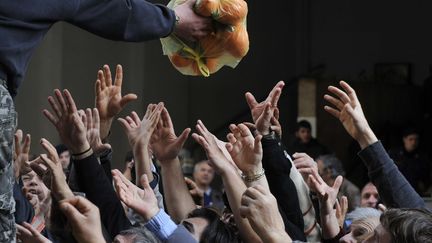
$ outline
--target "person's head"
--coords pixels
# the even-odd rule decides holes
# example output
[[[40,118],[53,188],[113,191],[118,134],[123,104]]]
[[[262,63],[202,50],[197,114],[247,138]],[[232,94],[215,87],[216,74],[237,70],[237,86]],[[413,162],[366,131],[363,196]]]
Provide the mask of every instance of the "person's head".
[[[207,160],[205,160],[199,162],[195,164],[193,174],[193,178],[196,184],[200,187],[208,187],[212,181],[214,177],[214,169],[212,168]]]
[[[295,134],[297,138],[302,142],[300,143],[309,143],[312,138],[311,131],[311,125],[308,121],[304,120],[302,120],[297,123],[297,126]]]
[[[153,233],[148,230],[144,227],[134,227],[129,229],[121,231],[115,238],[113,242],[114,243],[160,243],[161,241],[154,236]]]
[[[411,152],[417,149],[419,145],[419,134],[417,130],[413,128],[409,128],[405,130],[403,134],[403,142],[404,148],[407,152]]]
[[[376,187],[370,182],[369,182],[362,188],[361,193],[361,201],[360,206],[363,207],[367,207],[376,208],[379,200],[379,195]]]
[[[221,218],[220,214],[216,212],[216,210],[206,207],[208,208],[201,208],[193,210],[188,216],[189,217],[182,221],[182,225],[189,231],[197,242],[202,243],[213,243],[224,242],[231,243],[240,242],[240,240],[236,226],[230,223],[225,223]]]
[[[380,211],[372,208],[357,208],[346,216],[346,222],[351,222],[348,228],[348,233],[341,238],[340,238],[339,242],[347,243],[351,243],[360,242],[366,239],[374,230],[380,223],[379,220],[381,213]]]
[[[364,242],[370,243],[381,242],[379,243],[402,242],[432,242],[432,213],[425,209],[388,209],[380,216],[380,225],[376,227],[372,235]]]
[[[70,153],[68,149],[65,145],[61,144],[60,144],[55,147],[58,155],[59,157],[59,161],[61,162],[63,169],[67,169],[70,163]]]
[[[319,156],[316,160],[319,174],[327,184],[332,184],[332,182],[337,176],[342,175],[340,176],[345,176],[345,174],[341,161],[334,155],[330,154],[328,155],[323,155]]]
[[[43,202],[49,196],[49,190],[45,185],[38,175],[33,171],[30,172],[21,176],[21,177],[23,184],[23,190],[25,194],[29,193],[37,196],[39,202]],[[28,194],[27,197],[29,198]]]

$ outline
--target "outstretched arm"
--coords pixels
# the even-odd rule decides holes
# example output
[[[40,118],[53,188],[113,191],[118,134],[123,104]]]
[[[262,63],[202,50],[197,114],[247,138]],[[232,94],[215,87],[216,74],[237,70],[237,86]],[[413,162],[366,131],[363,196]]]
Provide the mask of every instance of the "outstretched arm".
[[[368,169],[369,177],[372,182],[376,186],[383,201],[387,206],[399,208],[424,208],[425,204],[423,200],[415,191],[405,178],[400,172],[395,164],[389,156],[373,132],[368,123],[363,112],[361,105],[354,90],[345,81],[340,81],[340,85],[343,90],[333,86],[329,86],[328,89],[334,96],[326,95],[323,97],[334,107],[326,106],[323,108],[335,117],[340,120],[345,129],[359,144],[362,149],[359,154]]]
[[[111,71],[108,65],[104,65],[102,70],[98,70],[97,79],[95,83],[95,106],[99,112],[100,118],[100,136],[102,140],[106,140],[109,134],[114,117],[119,114],[124,107],[130,102],[137,99],[137,95],[132,93],[123,96],[121,90],[122,90],[123,76],[123,70],[121,65],[117,65],[116,69],[115,78],[113,84]]]
[[[149,151],[149,144],[151,136],[157,125],[159,121],[161,112],[163,108],[163,103],[160,103],[157,105],[150,104],[142,120],[139,119],[137,113],[133,112],[128,116],[124,119],[122,118],[118,118],[125,131],[127,136],[134,155],[136,176],[136,185],[141,185],[139,180],[143,174],[146,174],[150,181],[154,180],[153,179],[153,174],[151,170],[151,163]]]
[[[226,148],[218,145],[220,142],[214,135],[210,133],[202,122],[198,120],[196,127],[198,134],[194,132],[193,137],[204,149],[210,162],[217,172],[222,178],[227,197],[242,239],[246,242],[261,242],[259,236],[255,233],[247,219],[240,217],[240,207],[242,194],[247,188],[237,171],[238,169],[234,163]]]
[[[164,189],[164,194],[166,201],[168,211],[172,218],[177,223],[186,218],[189,213],[196,208],[195,204],[184,181],[184,177],[178,156],[180,151],[190,132],[190,128],[185,129],[179,137],[176,136],[173,124],[167,109],[165,107],[161,113],[161,117],[156,129],[153,133],[150,143],[153,153],[160,163],[162,168],[162,177]]]

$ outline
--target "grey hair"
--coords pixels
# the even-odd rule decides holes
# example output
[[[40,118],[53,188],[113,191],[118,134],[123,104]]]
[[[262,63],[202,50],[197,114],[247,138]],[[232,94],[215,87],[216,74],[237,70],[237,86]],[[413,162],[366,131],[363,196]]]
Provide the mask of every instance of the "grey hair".
[[[359,207],[354,210],[346,215],[346,219],[349,220],[354,221],[362,219],[374,217],[379,218],[382,213],[378,210],[370,207],[360,208]]]
[[[153,233],[148,230],[147,228],[143,227],[134,227],[129,229],[121,231],[118,235],[133,237],[133,243],[161,243],[161,241],[155,237]]]
[[[322,161],[324,165],[324,169],[326,169],[330,171],[331,173],[331,177],[334,178],[335,178],[340,175],[343,176],[345,176],[345,172],[342,165],[341,161],[334,155],[333,154],[330,154],[326,155],[322,155],[317,158],[317,160],[321,160]]]

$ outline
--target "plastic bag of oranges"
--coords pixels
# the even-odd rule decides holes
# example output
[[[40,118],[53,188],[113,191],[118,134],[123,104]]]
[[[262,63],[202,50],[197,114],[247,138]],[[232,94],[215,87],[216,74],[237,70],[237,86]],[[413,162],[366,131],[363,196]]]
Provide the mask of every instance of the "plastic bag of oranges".
[[[234,69],[249,50],[249,40],[246,25],[246,19],[248,10],[247,3],[243,0],[197,0],[194,9],[196,13],[206,17],[212,17],[217,23],[215,32],[195,43],[188,45],[173,34],[161,40],[164,55],[168,55],[169,58],[174,67],[184,75],[203,76],[207,77],[218,70],[225,65]],[[185,2],[185,0],[171,0],[168,5],[169,9]]]

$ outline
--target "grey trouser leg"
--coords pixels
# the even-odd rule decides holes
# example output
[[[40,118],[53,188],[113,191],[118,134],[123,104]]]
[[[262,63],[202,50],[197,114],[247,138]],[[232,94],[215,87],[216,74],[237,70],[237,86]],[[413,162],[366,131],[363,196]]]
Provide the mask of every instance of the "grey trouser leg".
[[[15,242],[15,236],[16,232],[14,215],[15,209],[15,201],[13,195],[13,186],[15,182],[14,176],[13,157],[13,147],[14,135],[16,128],[16,114],[13,101],[6,87],[1,84],[4,81],[0,80],[0,243],[7,242]]]

